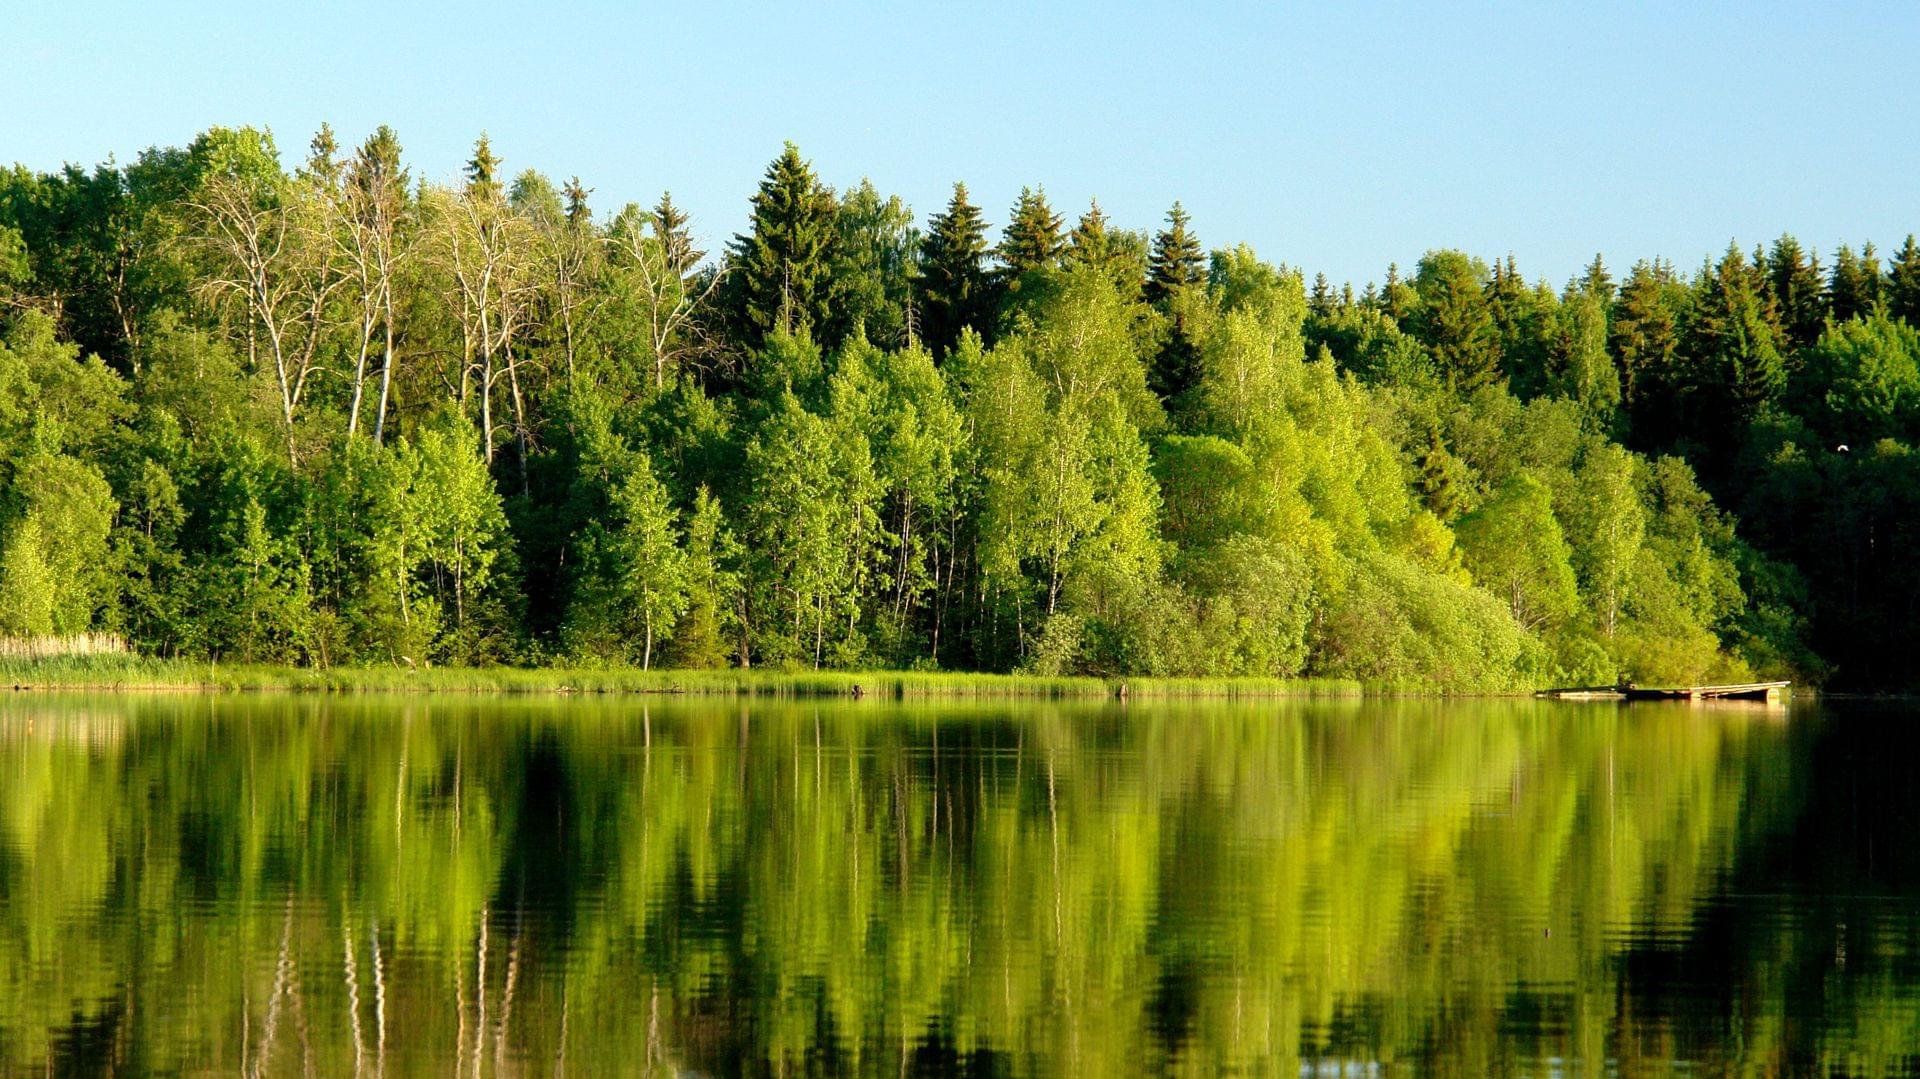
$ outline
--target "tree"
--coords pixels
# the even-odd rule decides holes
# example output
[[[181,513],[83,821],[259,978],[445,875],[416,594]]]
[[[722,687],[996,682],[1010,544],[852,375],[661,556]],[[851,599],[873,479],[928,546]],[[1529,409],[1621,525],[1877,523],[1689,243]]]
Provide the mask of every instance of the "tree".
[[[979,209],[968,201],[966,186],[957,182],[945,211],[931,218],[921,257],[921,292],[924,298],[925,339],[936,355],[943,355],[957,343],[961,331],[970,328],[989,336],[993,299],[989,291],[990,280],[982,263],[987,253],[986,226]]]
[[[1421,258],[1413,285],[1416,301],[1411,317],[1413,331],[1431,351],[1448,386],[1463,394],[1500,379],[1499,348],[1492,317],[1484,295],[1484,283],[1488,275],[1483,264],[1457,251],[1435,251]]]
[[[1146,269],[1145,253],[1135,235],[1111,228],[1108,219],[1095,198],[1070,233],[1063,261],[1070,267],[1089,267],[1113,281],[1130,300],[1137,293],[1144,280]]]
[[[656,477],[646,456],[640,453],[613,493],[612,507],[620,523],[606,541],[617,603],[629,618],[638,617],[642,633],[642,669],[650,668],[655,639],[668,637],[689,604],[687,556],[679,545],[678,515],[669,502],[666,490]]]
[[[1572,615],[1577,603],[1576,580],[1570,563],[1571,553],[1553,511],[1551,491],[1535,477],[1522,474],[1499,491],[1481,507],[1460,520],[1455,530],[1474,578],[1506,603],[1515,621],[1531,632],[1554,629]]]
[[[1723,258],[1702,276],[1685,337],[1698,389],[1712,407],[1726,408],[1742,423],[1751,418],[1785,386],[1785,363],[1778,350],[1774,332],[1745,256],[1736,245],[1730,245]]]
[[[1166,215],[1167,227],[1155,234],[1144,296],[1149,302],[1163,305],[1179,292],[1205,281],[1206,263],[1199,242],[1189,230],[1190,217],[1177,200]]]
[[[862,332],[869,340],[889,346],[910,345],[923,335],[924,313],[915,307],[914,293],[921,255],[922,235],[914,226],[912,212],[898,196],[882,196],[870,181],[864,180],[841,200],[836,218],[838,230],[833,275],[840,305],[830,338],[836,340]]]
[[[1815,424],[1829,443],[1870,445],[1884,437],[1920,442],[1920,330],[1883,312],[1831,325],[1808,352],[1794,389],[1802,414]]]
[[[1055,268],[1066,246],[1061,234],[1062,217],[1051,209],[1046,199],[1044,187],[1023,187],[1012,211],[1001,242],[996,252],[1002,264],[1002,275],[1010,289],[1027,273]]]
[[[47,563],[38,519],[30,514],[14,523],[0,546],[0,635],[15,637],[45,636],[54,632],[54,613],[57,597],[53,571]]]
[[[1883,283],[1879,261],[1872,244],[1868,243],[1858,256],[1849,245],[1843,245],[1838,249],[1830,282],[1831,309],[1834,320],[1842,322],[1870,314],[1881,303]]]
[[[1783,234],[1773,245],[1766,262],[1768,286],[1777,308],[1785,343],[1793,350],[1803,349],[1817,339],[1823,329],[1827,315],[1826,285],[1822,277],[1817,257],[1809,257],[1791,235]]]
[[[1887,290],[1889,313],[1894,317],[1905,320],[1909,325],[1920,329],[1920,245],[1913,234],[1909,234],[1895,259],[1890,271]]]
[[[725,274],[699,275],[696,264],[702,253],[694,249],[686,236],[686,218],[665,193],[651,214],[631,205],[616,218],[606,236],[614,298],[640,332],[653,388],[664,389],[670,376],[684,369],[710,347],[698,317],[722,286]]]
[[[411,232],[407,227],[409,177],[401,162],[401,147],[392,129],[383,124],[366,140],[346,166],[334,232],[334,244],[348,267],[357,306],[357,342],[348,427],[350,436],[358,430],[368,362],[377,326],[383,331],[379,394],[374,421],[375,443],[383,441],[392,389],[396,333],[396,276],[411,253]]]
[[[830,324],[836,300],[831,272],[838,237],[835,195],[819,181],[795,145],[789,142],[769,167],[752,201],[750,231],[736,236],[729,250],[729,303],[744,346],[755,350],[774,330],[824,332]]]
[[[1610,331],[1610,346],[1619,364],[1622,403],[1631,414],[1640,414],[1650,384],[1655,387],[1672,379],[1679,346],[1679,321],[1686,299],[1684,287],[1677,282],[1669,265],[1659,262],[1636,262],[1616,301]]]

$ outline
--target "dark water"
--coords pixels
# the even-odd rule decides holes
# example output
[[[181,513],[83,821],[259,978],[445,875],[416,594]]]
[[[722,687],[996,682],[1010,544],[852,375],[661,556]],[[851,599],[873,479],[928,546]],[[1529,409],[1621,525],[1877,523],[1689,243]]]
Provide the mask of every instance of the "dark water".
[[[535,700],[11,696],[0,700],[0,1072],[499,1073],[1252,1073],[1635,1074],[1685,1063],[1698,1073],[1907,1072],[1920,1066],[1920,794],[1910,705],[1783,710],[1513,703],[1356,702],[1094,707]]]

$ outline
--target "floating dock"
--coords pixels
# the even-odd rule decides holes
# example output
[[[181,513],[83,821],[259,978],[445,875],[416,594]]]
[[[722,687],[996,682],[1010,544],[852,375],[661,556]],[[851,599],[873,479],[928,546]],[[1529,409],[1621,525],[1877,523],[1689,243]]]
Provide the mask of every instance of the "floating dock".
[[[1728,700],[1777,702],[1791,683],[1786,681],[1677,687],[1644,687],[1631,683],[1594,687],[1569,687],[1539,690],[1535,697],[1570,700],[1682,701]]]

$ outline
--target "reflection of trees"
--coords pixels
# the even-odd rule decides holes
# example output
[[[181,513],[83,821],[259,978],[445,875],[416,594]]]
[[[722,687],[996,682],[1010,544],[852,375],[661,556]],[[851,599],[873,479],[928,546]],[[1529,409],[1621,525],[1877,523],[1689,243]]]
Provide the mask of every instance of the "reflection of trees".
[[[1641,1001],[1632,970],[1697,936],[1696,913],[1749,837],[1778,830],[1795,758],[1785,728],[1749,716],[1507,704],[1362,703],[1113,710],[682,703],[119,698],[87,704],[20,698],[0,707],[0,972],[0,1070],[89,1053],[138,1069],[421,1070],[460,1065],[636,1069],[644,1063],[842,1072],[961,1067],[1108,1074],[1159,1065],[1197,1071],[1316,1058],[1422,1059],[1445,1070],[1482,1071],[1520,1054],[1602,1062],[1683,1050],[1686,1000]],[[1821,1036],[1840,1054],[1915,1052],[1913,1029],[1882,1022],[1899,967],[1865,961],[1866,981],[1835,973],[1859,1011],[1829,1015]],[[1696,1028],[1759,1037],[1782,1022],[1786,988],[1761,979]],[[1788,942],[1779,928],[1739,944],[1755,954]],[[61,736],[80,722],[118,735]]]

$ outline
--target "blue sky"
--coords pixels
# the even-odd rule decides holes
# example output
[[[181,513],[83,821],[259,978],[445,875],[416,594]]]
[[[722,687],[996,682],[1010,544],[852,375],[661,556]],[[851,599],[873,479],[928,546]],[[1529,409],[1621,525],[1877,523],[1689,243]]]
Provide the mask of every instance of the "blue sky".
[[[631,5],[582,0],[570,5],[304,3],[111,4],[28,0],[4,17],[0,159],[45,169],[187,140],[210,124],[265,124],[291,160],[323,119],[352,142],[382,121],[396,126],[417,176],[451,179],[483,128],[508,166],[583,177],[603,213],[670,188],[711,248],[739,229],[763,166],[790,137],[836,187],[869,177],[926,216],[964,179],[997,227],[1022,184],[1043,182],[1057,207],[1076,212],[1094,195],[1122,225],[1151,228],[1179,197],[1207,245],[1246,241],[1266,257],[1362,283],[1439,245],[1493,257],[1515,252],[1523,272],[1561,283],[1598,250],[1618,267],[1657,253],[1690,267],[1737,236],[1747,247],[1789,229],[1826,254],[1842,240],[1892,246],[1920,225],[1920,4],[1486,6],[1287,4],[951,4]]]

